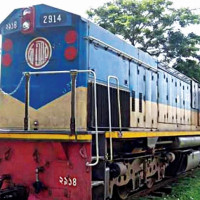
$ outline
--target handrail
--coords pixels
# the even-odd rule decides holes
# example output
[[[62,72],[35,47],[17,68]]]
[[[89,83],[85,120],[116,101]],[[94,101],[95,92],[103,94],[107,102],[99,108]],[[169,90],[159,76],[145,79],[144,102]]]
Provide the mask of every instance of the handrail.
[[[94,79],[94,92],[95,110],[95,126],[96,148],[96,155],[95,157],[96,159],[94,163],[87,162],[86,165],[87,166],[92,166],[90,167],[97,165],[99,162],[99,142],[98,133],[98,129],[97,106],[97,98],[96,81],[96,73],[92,70],[72,70],[68,71],[49,71],[31,72],[24,72],[22,73],[26,76],[36,75],[51,74],[57,74],[74,73],[74,72],[81,73],[91,73],[93,75]],[[29,87],[27,87],[27,92],[29,95],[30,97],[30,80],[29,83]],[[27,130],[31,130],[30,129],[29,125]],[[29,104],[27,104],[28,109],[27,110],[29,109]],[[26,123],[29,123],[29,119],[28,122]]]
[[[121,114],[120,99],[120,94],[119,81],[118,77],[114,76],[108,76],[108,101],[109,117],[109,124],[110,140],[110,159],[112,162],[113,158],[113,144],[111,135],[112,129],[112,119],[111,112],[112,114],[111,105],[110,90],[110,79],[115,79],[117,84],[117,95],[118,107],[119,123],[119,128],[121,132],[122,127],[121,118]]]
[[[110,50],[115,53],[120,55],[128,59],[128,60],[132,60],[134,62],[139,65],[141,65],[150,70],[156,72],[159,70],[155,68],[139,59],[131,55],[120,50],[119,49],[112,46],[92,36],[89,36],[84,38],[98,45],[100,45],[100,46]]]
[[[30,98],[30,78],[31,78],[29,74],[25,74],[26,80],[25,79],[26,83],[26,87],[25,88],[26,90],[25,95],[26,93],[25,98],[25,110],[24,125],[24,130],[30,130],[29,114]]]

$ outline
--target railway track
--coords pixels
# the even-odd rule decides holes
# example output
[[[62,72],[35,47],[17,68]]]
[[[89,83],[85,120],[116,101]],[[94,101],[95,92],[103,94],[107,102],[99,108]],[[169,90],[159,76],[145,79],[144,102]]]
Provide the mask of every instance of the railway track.
[[[179,179],[182,178],[186,177],[191,176],[193,175],[195,171],[200,170],[200,167],[197,168],[173,177],[168,177],[164,180],[160,182],[155,184],[154,186],[150,188],[146,188],[139,191],[129,196],[128,200],[135,200],[141,197],[145,197],[151,199],[153,199],[155,197],[162,197],[167,194],[170,194],[172,189],[171,185],[174,183],[178,182]]]

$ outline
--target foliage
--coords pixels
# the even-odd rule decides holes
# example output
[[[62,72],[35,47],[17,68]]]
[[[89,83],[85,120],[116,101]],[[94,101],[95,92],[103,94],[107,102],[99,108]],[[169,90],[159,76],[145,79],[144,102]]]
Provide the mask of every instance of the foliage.
[[[114,1],[106,3],[102,6],[95,9],[91,9],[87,11],[89,18],[104,28],[115,34],[122,36],[132,44],[137,47],[153,56],[158,57],[160,61],[172,66],[184,73],[189,73],[188,76],[194,77],[200,81],[200,76],[196,76],[200,73],[200,57],[199,53],[200,37],[194,33],[183,34],[183,28],[200,23],[200,16],[194,13],[188,8],[175,9],[172,2],[169,0],[114,0]]]
[[[193,175],[189,177],[185,177],[180,179],[172,188],[172,192],[171,194],[164,197],[156,198],[154,199],[157,200],[199,200],[200,198],[200,189],[199,191],[200,185],[200,172],[198,168],[197,170],[195,170]],[[149,200],[146,198],[141,198],[138,200]]]

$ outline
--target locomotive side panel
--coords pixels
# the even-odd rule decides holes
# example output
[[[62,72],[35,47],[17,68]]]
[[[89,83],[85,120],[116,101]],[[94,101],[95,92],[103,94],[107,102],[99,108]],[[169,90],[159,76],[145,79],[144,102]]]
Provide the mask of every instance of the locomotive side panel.
[[[177,79],[175,76],[173,79],[172,87],[173,85],[172,89],[173,87],[173,95],[172,102],[173,112],[172,110],[174,118],[173,119],[173,123],[177,124],[178,123],[177,120]]]
[[[177,109],[176,107],[177,111],[176,109],[177,114],[176,112],[177,116],[177,123],[180,124],[181,123],[182,113],[182,103],[181,92],[182,92],[180,84],[181,82],[181,80],[177,79],[176,84],[177,82]]]
[[[192,79],[191,84],[191,102],[192,114],[191,119],[192,117],[192,125],[193,125],[197,126],[198,122],[198,109],[197,111],[198,107],[198,84],[194,81]]]
[[[151,98],[152,101],[151,106],[151,118],[152,128],[157,128],[158,118],[158,77],[157,73],[153,72],[151,72],[152,77],[150,78],[152,78],[151,85],[152,89]]]
[[[167,74],[165,72],[161,71],[158,74],[158,95],[159,93],[158,100],[158,107],[159,113],[158,118],[158,122],[163,123],[167,123],[167,90],[168,88],[166,78],[167,80]]]
[[[109,113],[108,106],[108,79],[110,75],[111,77],[109,80],[110,87],[111,105],[111,125],[115,128],[119,128],[119,117],[118,98],[116,88],[117,83],[115,78],[117,78],[119,82],[120,92],[120,98],[122,122],[122,127],[127,129],[130,125],[130,107],[129,76],[129,61],[115,52],[112,51],[99,43],[98,40],[104,42],[106,41],[119,48],[123,48],[126,44],[112,34],[105,30],[89,22],[89,28],[88,39],[89,41],[91,36],[97,40],[91,39],[88,45],[88,69],[95,71],[97,78],[97,92],[98,120],[98,127],[104,129],[109,127],[109,122],[108,113]],[[88,97],[90,103],[88,109],[91,115],[89,115],[89,129],[91,126],[91,124],[94,124],[94,108],[92,104],[93,100],[91,99],[93,96]],[[91,108],[93,112],[90,112]]]
[[[138,122],[138,127],[145,127],[145,109],[146,111],[145,104],[145,71],[144,67],[140,66],[138,66],[138,77],[137,81],[138,79],[137,85],[138,83],[138,95],[139,110],[137,118]]]
[[[130,100],[131,106],[130,110],[131,118],[131,127],[150,128],[156,128],[157,120],[157,90],[155,90],[152,96],[152,84],[154,81],[154,86],[156,86],[156,74],[154,77],[152,82],[151,70],[148,70],[143,66],[136,64],[131,60],[127,59],[127,55],[133,56],[136,60],[137,59],[141,60],[156,69],[157,65],[156,61],[147,54],[126,43],[126,42],[117,38],[112,34],[105,30],[89,22],[89,35],[88,37],[91,42],[89,45],[89,69],[94,69],[97,74],[98,82],[107,86],[107,79],[109,75],[116,76],[119,80],[120,86],[122,90],[129,90],[131,94],[132,98]],[[152,106],[154,110],[154,115],[152,118]],[[111,81],[111,83],[115,84],[115,80]],[[149,93],[146,96],[146,91]],[[154,96],[152,101],[151,97]],[[114,69],[118,66],[116,70]],[[120,61],[123,60],[123,63]]]
[[[167,89],[167,94],[166,98],[167,102],[167,116],[166,116],[168,124],[169,123],[173,123],[174,119],[173,113],[173,109],[174,109],[172,105],[173,95],[173,82],[172,84],[173,77],[169,74],[166,75]]]
[[[184,92],[185,98],[182,99],[185,99],[185,110],[186,124],[191,124],[191,96],[190,89],[191,91],[190,86],[190,84],[187,84],[186,89]]]
[[[146,93],[145,98],[145,126],[147,128],[151,128],[152,126],[152,118],[151,116],[152,110],[151,111],[152,106],[151,108],[152,101],[151,97],[152,91],[152,76],[151,71],[147,70],[145,70],[145,89]],[[157,110],[153,111],[156,112],[156,111]]]
[[[130,63],[130,84],[131,98],[130,102],[131,108],[130,106],[131,116],[130,123],[130,127],[138,127],[138,124],[137,115],[139,111],[139,105],[138,96],[139,98],[138,91],[138,86],[137,82],[138,77],[137,73],[138,73],[137,65],[135,63],[131,62]]]

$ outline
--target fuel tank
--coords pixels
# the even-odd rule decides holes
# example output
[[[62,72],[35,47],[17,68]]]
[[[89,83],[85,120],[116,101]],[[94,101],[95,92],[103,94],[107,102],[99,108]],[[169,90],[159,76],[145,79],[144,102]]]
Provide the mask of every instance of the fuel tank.
[[[197,166],[198,168],[198,166],[200,162],[200,151],[195,151],[191,153],[192,154],[187,155],[187,164],[185,172],[186,171],[196,168]]]
[[[191,137],[177,137],[172,145],[173,148],[184,148],[191,147],[200,146],[200,136],[195,136]]]

